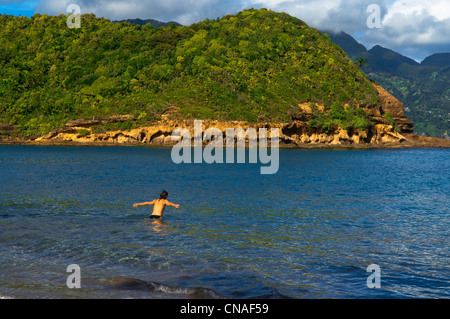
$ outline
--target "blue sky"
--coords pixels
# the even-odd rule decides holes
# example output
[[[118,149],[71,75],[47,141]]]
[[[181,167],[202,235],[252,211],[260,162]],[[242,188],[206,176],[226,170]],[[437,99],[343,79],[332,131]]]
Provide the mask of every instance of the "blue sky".
[[[4,1],[0,0],[0,13],[18,16],[20,15],[29,17],[32,16],[39,3],[39,0],[16,1]]]
[[[36,13],[55,15],[66,12],[67,6],[72,3],[80,5],[82,13],[91,13],[114,20],[137,18],[145,19],[149,18],[165,21],[176,21],[186,25],[208,18],[214,19],[227,14],[234,14],[246,8],[265,8],[288,13],[303,20],[311,26],[323,31],[330,29],[337,31],[344,31],[354,36],[369,49],[377,44],[393,50],[420,61],[430,54],[442,52],[450,52],[450,0],[327,0],[167,0],[9,0],[0,0],[0,13],[6,14],[30,16]],[[366,10],[370,4],[379,5],[381,28],[369,28],[367,22],[371,13]]]

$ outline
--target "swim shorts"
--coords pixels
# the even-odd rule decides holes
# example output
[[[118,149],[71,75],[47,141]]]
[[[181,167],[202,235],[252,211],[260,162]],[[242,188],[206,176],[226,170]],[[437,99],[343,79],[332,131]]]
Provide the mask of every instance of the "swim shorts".
[[[152,215],[151,214],[150,219],[160,219],[161,217],[162,216]]]

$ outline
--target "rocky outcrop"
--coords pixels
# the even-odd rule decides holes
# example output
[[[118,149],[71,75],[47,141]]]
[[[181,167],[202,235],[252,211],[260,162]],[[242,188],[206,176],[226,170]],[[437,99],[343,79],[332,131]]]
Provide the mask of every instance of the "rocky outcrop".
[[[0,122],[0,132],[5,133],[10,133],[14,131],[15,131],[15,127],[11,125],[10,125],[7,123]]]
[[[292,121],[288,123],[263,123],[249,124],[245,122],[205,120],[202,121],[202,133],[209,128],[219,129],[224,139],[222,144],[226,146],[226,128],[241,128],[245,130],[253,128],[258,132],[260,128],[266,128],[270,132],[270,128],[279,128],[279,146],[304,148],[341,147],[413,147],[417,145],[424,148],[432,142],[410,134],[413,130],[413,123],[406,118],[403,109],[403,104],[380,86],[374,83],[379,94],[380,104],[369,106],[364,108],[370,119],[375,124],[369,129],[364,130],[356,129],[344,129],[338,126],[327,132],[320,128],[313,128],[309,123],[315,112],[326,112],[325,107],[316,104],[317,109],[313,110],[308,102],[300,105],[291,115]],[[119,130],[100,133],[94,133],[93,127],[100,124],[131,120],[133,119],[133,115],[121,115],[105,118],[82,119],[68,122],[65,128],[58,129],[36,140],[37,143],[78,143],[107,145],[126,144],[173,145],[179,141],[172,138],[172,134],[176,128],[186,128],[194,138],[194,120],[178,119],[177,115],[178,108],[174,106],[161,115],[160,120],[152,125],[128,130]],[[437,147],[450,147],[450,140],[448,144],[438,142],[433,138],[433,145]],[[395,123],[395,128],[387,121],[386,114],[390,114]],[[249,137],[245,136],[248,144]]]
[[[0,143],[5,143],[9,144],[16,143],[22,143],[26,142],[26,139],[22,137],[18,136],[16,136],[16,129],[14,126],[10,125],[7,123],[0,122]]]
[[[393,96],[382,87],[374,82],[373,84],[376,89],[377,89],[380,101],[380,104],[374,105],[375,106],[364,107],[365,112],[369,115],[369,117],[373,122],[378,123],[389,124],[386,120],[385,115],[390,114],[394,121],[400,132],[401,133],[412,133],[414,130],[414,123],[407,118],[404,113],[404,107],[403,103]]]
[[[390,143],[401,143],[406,139],[388,124],[377,124],[370,129],[364,130],[355,129],[345,130],[339,127],[331,132],[313,128],[306,122],[296,121],[288,123],[265,123],[249,124],[245,122],[233,121],[224,121],[202,120],[202,133],[209,128],[216,128],[222,133],[224,146],[226,142],[226,128],[241,128],[245,131],[252,127],[258,133],[260,128],[266,128],[270,134],[270,128],[279,128],[280,145],[302,147],[327,146],[349,146],[378,145]],[[77,127],[54,132],[36,140],[36,142],[43,142],[51,140],[57,142],[69,142],[103,144],[140,144],[163,145],[173,145],[179,141],[172,138],[172,134],[176,128],[186,128],[194,138],[194,120],[162,120],[154,125],[132,129],[127,131],[121,130],[97,133],[80,134]],[[246,136],[247,143],[250,137]]]
[[[370,129],[363,130],[357,129],[352,129],[346,130],[339,127],[333,131],[328,133],[320,129],[315,129],[303,122],[295,122],[283,125],[280,136],[284,143],[292,143],[301,147],[311,145],[349,146],[380,145],[391,143],[401,143],[406,140],[404,136],[394,130],[392,126],[385,124],[377,124]]]

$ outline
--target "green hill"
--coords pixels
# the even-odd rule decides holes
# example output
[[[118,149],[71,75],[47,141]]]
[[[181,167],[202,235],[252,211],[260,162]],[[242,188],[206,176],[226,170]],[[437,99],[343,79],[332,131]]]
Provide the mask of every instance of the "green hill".
[[[179,117],[226,120],[261,121],[289,121],[291,113],[296,111],[300,102],[312,102],[335,108],[348,103],[354,108],[356,116],[363,117],[356,105],[372,105],[379,102],[377,92],[367,77],[330,38],[288,14],[251,9],[215,20],[208,20],[188,26],[156,28],[148,24],[142,26],[128,23],[117,23],[89,14],[82,15],[81,29],[69,29],[66,25],[67,16],[50,16],[37,14],[30,18],[0,15],[0,122],[15,126],[17,134],[28,136],[39,136],[64,125],[69,120],[119,114],[132,114],[136,120],[122,123],[123,127],[139,126],[154,122],[169,108],[177,105]]]

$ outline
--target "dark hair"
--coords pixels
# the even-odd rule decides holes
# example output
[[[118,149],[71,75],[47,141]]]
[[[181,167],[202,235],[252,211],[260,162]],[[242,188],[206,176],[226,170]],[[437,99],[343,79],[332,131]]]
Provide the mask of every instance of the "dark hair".
[[[160,195],[160,199],[167,199],[168,195],[167,191],[162,191]]]

